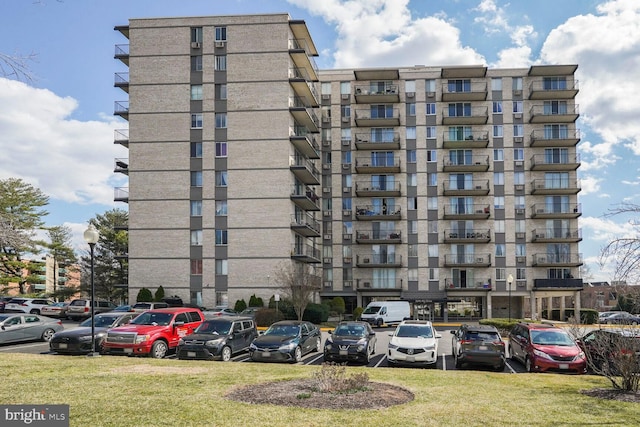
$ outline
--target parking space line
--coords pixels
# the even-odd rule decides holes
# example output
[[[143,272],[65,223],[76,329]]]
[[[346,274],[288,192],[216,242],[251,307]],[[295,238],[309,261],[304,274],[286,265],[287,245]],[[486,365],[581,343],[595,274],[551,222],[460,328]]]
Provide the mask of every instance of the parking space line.
[[[386,360],[386,354],[384,354],[380,360],[375,364],[374,365],[373,367],[375,368],[379,367],[382,362]]]
[[[511,372],[512,373],[517,373],[509,363],[510,362],[505,362],[505,364],[509,369]]]
[[[310,360],[308,359],[303,361],[303,364],[308,365],[312,364],[318,360],[323,357],[323,354],[321,353],[314,358]]]
[[[44,344],[41,342],[36,343],[23,345],[13,346],[0,348],[0,351],[7,351],[14,350],[17,348],[25,348],[37,346],[41,346],[43,345]]]

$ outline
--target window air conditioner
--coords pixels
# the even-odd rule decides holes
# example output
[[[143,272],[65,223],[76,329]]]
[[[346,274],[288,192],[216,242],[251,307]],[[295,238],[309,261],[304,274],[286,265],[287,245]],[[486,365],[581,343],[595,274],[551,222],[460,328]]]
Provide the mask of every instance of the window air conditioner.
[[[324,216],[329,217],[331,217],[332,213],[331,211],[324,211]]]
[[[342,145],[345,146],[350,146],[351,142],[351,140],[347,139],[343,139],[342,141]]]
[[[427,92],[427,97],[433,97],[435,96],[435,92]]]
[[[332,258],[328,257],[324,257],[326,258],[323,258],[323,262],[326,263],[330,263],[332,262]]]
[[[342,94],[341,98],[344,100],[346,100],[350,99],[350,94]]]
[[[520,239],[525,238],[525,233],[521,232],[517,232],[519,233],[516,233],[516,237],[517,239],[520,238]]]
[[[343,215],[346,216],[350,216],[352,215],[352,211],[350,210],[343,210]],[[348,236],[351,236],[349,233]],[[347,236],[347,234],[344,235]]]
[[[324,234],[324,239],[326,240],[330,240],[331,238],[331,234]],[[331,262],[331,259],[329,258],[325,258],[325,262]],[[329,261],[326,261],[326,259],[329,259]]]
[[[324,187],[323,189],[323,193],[328,193],[330,192],[330,188],[328,187]]]
[[[521,166],[519,167],[523,166],[523,161],[515,161],[515,166]]]
[[[328,164],[323,164],[323,168],[324,170],[328,170],[330,169],[330,165]]]
[[[520,96],[522,95],[522,91],[520,90],[514,90],[513,93],[514,96]]]
[[[542,214],[540,213],[545,213],[545,209],[536,209],[536,213]]]
[[[323,141],[323,146],[328,147],[332,146],[331,145],[331,141],[329,140],[327,141]]]
[[[513,117],[516,119],[521,119],[522,117],[522,113],[514,113]]]
[[[329,100],[331,96],[328,94],[322,94],[322,99],[325,100]]]
[[[407,92],[406,95],[407,98],[413,98],[415,96],[415,92]]]
[[[322,119],[323,122],[326,123],[330,123],[331,119],[331,118],[327,116],[323,116]]]
[[[342,122],[347,123],[351,122],[350,121],[350,116],[345,116],[343,117],[342,118]]]
[[[525,212],[525,210],[523,209],[515,209],[515,213],[518,214],[524,214]]]
[[[350,170],[351,166],[350,164],[344,164],[343,163],[342,168],[346,170]]]
[[[325,281],[324,283],[324,287],[330,287],[328,288],[332,287],[332,282],[330,281]]]
[[[215,47],[220,48],[224,47],[225,46],[225,42],[223,41],[216,41],[215,43]]]
[[[363,287],[368,288],[372,287],[371,286],[370,282],[363,282]]]
[[[523,138],[521,137],[514,137],[514,142],[523,142]]]
[[[201,43],[199,42],[192,42],[191,45],[191,47],[197,49],[201,48]]]
[[[351,191],[351,187],[343,187],[343,192],[349,192]]]
[[[350,287],[348,288],[352,287],[352,281],[350,280],[346,280],[348,281],[344,281],[343,284],[344,287]]]
[[[515,190],[524,190],[524,185],[520,184],[516,184],[518,185],[515,185]]]
[[[343,234],[343,239],[348,240],[350,240],[352,237],[352,235],[348,233],[347,234]],[[349,211],[348,211],[346,212],[351,212]]]
[[[522,256],[517,256],[516,258],[516,262],[517,262],[521,263],[526,262],[526,258]]]

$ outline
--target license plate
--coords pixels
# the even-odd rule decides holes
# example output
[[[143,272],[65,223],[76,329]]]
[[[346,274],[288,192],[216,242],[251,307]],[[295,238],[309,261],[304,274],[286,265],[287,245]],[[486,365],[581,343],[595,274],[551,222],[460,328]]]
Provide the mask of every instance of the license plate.
[[[411,356],[409,356],[406,358],[406,362],[415,362],[415,357]]]
[[[348,355],[348,350],[339,350],[339,354],[342,356],[344,356]]]
[[[133,353],[133,349],[129,348],[124,348],[123,351],[125,353]]]
[[[195,358],[196,356],[196,352],[187,352],[187,357],[191,357]]]
[[[262,352],[262,357],[263,357],[267,358],[271,356],[270,352],[266,351],[264,352]]]
[[[565,370],[569,369],[569,365],[567,364],[559,364],[559,369],[561,369]]]
[[[482,351],[484,351],[488,350],[488,347],[483,345],[481,346],[479,346],[478,349]]]
[[[68,347],[69,346],[65,343],[60,343],[58,346],[59,349],[67,349]]]

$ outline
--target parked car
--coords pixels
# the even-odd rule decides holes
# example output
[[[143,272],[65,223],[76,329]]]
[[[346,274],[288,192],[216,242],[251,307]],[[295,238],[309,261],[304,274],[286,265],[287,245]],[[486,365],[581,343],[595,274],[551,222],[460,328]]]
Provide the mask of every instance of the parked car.
[[[578,344],[586,354],[588,362],[588,368],[596,373],[608,373],[617,374],[622,367],[623,370],[632,369],[628,372],[640,371],[640,331],[634,328],[624,329],[599,329],[590,331],[578,340]]]
[[[179,340],[176,354],[179,359],[203,359],[207,360],[220,359],[225,362],[230,360],[233,355],[248,350],[249,346],[258,335],[254,320],[248,317],[226,316],[222,316],[206,320],[197,327],[192,334],[183,337]]]
[[[13,314],[9,313],[0,314],[0,344],[38,340],[49,341],[56,332],[64,330],[61,320],[50,318],[36,314],[20,313]]]
[[[640,316],[634,315],[629,313],[625,311],[620,311],[616,312],[613,312],[604,318],[600,319],[600,323],[611,324],[636,325],[640,324]]]
[[[389,334],[391,337],[388,345],[387,358],[387,362],[389,366],[404,365],[418,365],[437,366],[438,346],[438,340],[442,336],[435,331],[431,322],[418,320],[405,320],[400,323],[393,332]]]
[[[354,361],[368,364],[370,360],[371,356],[375,354],[377,340],[376,335],[369,323],[361,321],[343,321],[338,324],[334,330],[330,331],[330,335],[325,342],[324,347],[324,360],[328,362],[343,362]]]
[[[155,358],[162,358],[177,347],[180,338],[190,334],[205,320],[201,310],[194,308],[180,307],[148,310],[140,314],[131,322],[127,325],[117,327],[109,330],[106,339],[103,344],[104,353],[115,354],[149,356]]]
[[[42,298],[12,298],[5,306],[5,312],[17,312],[35,314],[40,314],[41,308],[48,305],[53,304],[53,301],[48,299]]]
[[[563,329],[544,324],[530,323],[519,323],[509,332],[510,357],[517,360],[523,364],[528,372],[564,372],[582,374],[586,372],[587,363],[585,354],[570,335]]]
[[[460,368],[466,365],[476,365],[491,366],[497,371],[503,371],[505,367],[505,344],[497,328],[493,326],[485,325],[471,325],[463,324],[456,330],[450,331],[452,335],[452,354],[454,357],[456,368]]]
[[[215,308],[203,311],[203,313],[207,319],[220,316],[237,316],[239,313],[232,309],[224,307],[217,307]]]
[[[273,324],[261,335],[256,338],[249,347],[249,353],[252,360],[257,361],[284,361],[294,363],[301,361],[302,357],[307,353],[320,351],[321,347],[321,333],[319,328],[313,323],[306,321],[292,321],[281,321]]]
[[[360,320],[365,321],[375,326],[380,327],[384,324],[389,325],[397,325],[402,321],[406,319],[410,319],[410,306],[408,301],[374,301],[369,303],[360,316]]]
[[[165,302],[136,302],[132,307],[133,311],[138,312],[142,312],[147,310],[156,309],[168,308],[169,304]]]
[[[0,299],[0,313],[2,313],[5,311],[5,307],[6,303],[12,299],[13,299],[13,297],[5,296],[1,296]]]
[[[41,314],[45,316],[55,318],[59,318],[63,319],[67,317],[67,310],[70,302],[56,302],[50,305],[44,306],[40,309]]]
[[[86,354],[91,352],[91,317],[81,322],[78,327],[56,333],[49,342],[51,351],[62,354]],[[94,323],[95,351],[102,352],[102,345],[108,330],[114,327],[126,325],[139,314],[132,312],[108,312],[98,314],[94,316]]]
[[[130,312],[134,311],[132,305],[120,305],[115,308],[111,311],[124,312]]]
[[[242,316],[245,316],[253,318],[255,318],[256,313],[260,310],[264,309],[264,307],[247,307],[247,308],[240,312],[241,317]]]
[[[91,316],[91,299],[81,298],[83,299],[76,299],[72,300],[67,309],[67,317],[73,320],[85,319]],[[99,300],[94,300],[94,315],[97,314],[111,311],[116,308],[115,304],[109,301]]]

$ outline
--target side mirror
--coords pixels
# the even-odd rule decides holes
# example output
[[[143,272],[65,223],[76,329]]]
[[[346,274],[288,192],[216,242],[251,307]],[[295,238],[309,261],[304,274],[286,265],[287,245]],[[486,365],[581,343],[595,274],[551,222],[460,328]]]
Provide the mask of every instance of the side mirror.
[[[450,333],[454,335],[455,335],[457,331],[453,330],[450,330]]]
[[[442,335],[438,333],[437,334],[436,332],[435,337],[438,339],[442,338]]]
[[[389,332],[388,334],[390,337],[393,336],[393,332]]]
[[[327,332],[329,333],[327,334],[331,334],[329,335],[333,334],[334,330],[328,330]]]

